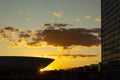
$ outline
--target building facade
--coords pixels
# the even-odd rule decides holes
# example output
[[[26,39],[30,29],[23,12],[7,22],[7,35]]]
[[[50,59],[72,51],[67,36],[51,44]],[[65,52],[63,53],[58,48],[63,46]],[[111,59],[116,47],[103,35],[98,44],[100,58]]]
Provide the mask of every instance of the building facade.
[[[108,64],[110,62],[115,61],[119,61],[120,59],[120,0],[101,0],[101,4],[102,20],[102,37],[101,35],[102,39],[102,63],[104,64]]]

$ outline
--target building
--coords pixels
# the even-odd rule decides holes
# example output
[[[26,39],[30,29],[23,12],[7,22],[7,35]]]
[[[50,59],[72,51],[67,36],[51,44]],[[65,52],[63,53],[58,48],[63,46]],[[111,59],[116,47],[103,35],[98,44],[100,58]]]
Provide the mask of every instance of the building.
[[[101,34],[102,33],[101,37],[102,41],[102,62],[101,66],[102,64],[101,68],[102,72],[103,80],[120,80],[120,75],[119,77],[120,73],[120,0],[101,0],[101,6],[102,18],[102,22],[101,26],[102,24],[101,30],[102,30]]]
[[[110,62],[119,61],[120,59],[120,0],[101,0],[101,5],[102,3],[101,7],[102,13],[102,37],[101,35],[102,39],[102,63],[104,64],[108,64]]]
[[[40,73],[40,69],[42,69],[47,66],[47,65],[53,61],[53,59],[44,58],[36,57],[30,57],[14,56],[0,56],[0,80],[38,80],[40,78],[39,71]]]

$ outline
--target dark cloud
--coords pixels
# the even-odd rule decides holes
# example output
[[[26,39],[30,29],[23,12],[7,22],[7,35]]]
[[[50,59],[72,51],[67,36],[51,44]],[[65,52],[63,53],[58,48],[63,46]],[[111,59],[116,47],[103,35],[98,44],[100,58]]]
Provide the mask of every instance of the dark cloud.
[[[13,32],[17,32],[21,30],[13,27],[5,27],[4,30]]]
[[[73,58],[80,57],[96,57],[98,55],[87,55],[75,54],[77,55],[73,54],[65,54],[62,56],[72,56]]]
[[[57,27],[65,27],[69,24],[59,23],[54,23],[54,26]]]
[[[0,34],[4,33],[4,30],[2,29],[0,29]]]
[[[48,23],[44,24],[44,26],[49,27],[62,27],[71,26],[71,24],[61,23]]]
[[[0,35],[2,39],[3,37],[3,39],[11,41],[13,44],[13,42],[17,42],[19,43],[24,39],[27,45],[32,46],[40,46],[40,43],[44,41],[45,43],[46,41],[48,45],[59,46],[65,48],[63,49],[68,49],[72,47],[70,46],[84,46],[88,47],[95,46],[99,46],[101,41],[100,38],[101,29],[99,28],[90,29],[82,28],[73,28],[67,29],[63,28],[53,29],[48,29],[48,28],[44,30],[35,30],[19,31],[21,30],[13,27],[6,27],[2,29],[0,29]],[[53,23],[57,26],[67,26],[68,24],[57,23]],[[15,32],[14,34],[11,32]],[[49,27],[49,24],[45,24],[48,25]]]
[[[90,33],[92,33],[99,34],[100,30],[100,29],[95,28],[97,29],[87,29],[83,28],[85,29],[79,28],[75,28],[73,29],[63,29],[62,31],[60,30],[47,30],[49,29],[44,30],[42,34],[47,36],[45,38],[44,36],[44,41],[48,42],[49,45],[60,46],[64,47],[64,49],[69,47],[70,46],[74,45],[77,46],[85,46],[89,47],[92,46],[96,46],[100,45],[100,41],[99,36],[96,36]]]
[[[45,26],[52,26],[51,23],[47,23],[45,24],[43,25]]]
[[[97,57],[99,55],[88,55],[76,54],[48,54],[48,56],[52,56],[63,57],[67,57],[76,58],[80,57],[84,58],[88,57],[87,58]],[[45,55],[40,55],[43,56]]]
[[[26,31],[29,33],[30,33],[34,32],[31,30]]]
[[[27,45],[33,47],[35,47],[42,46],[36,41],[37,42],[33,41],[35,42],[27,42]]]
[[[43,41],[47,42],[50,45],[56,46],[60,46],[64,48],[64,49],[68,49],[72,46],[84,46],[88,47],[101,45],[100,44],[100,38],[99,34],[101,30],[98,28],[91,29],[79,28],[73,28],[69,29],[61,28],[63,29],[59,28],[61,29],[45,29],[44,31],[40,30],[36,30],[32,36],[31,33],[32,31],[30,30],[26,32],[21,32],[19,35],[20,38],[25,38],[27,42],[27,45],[32,46],[37,46],[35,45],[39,46],[40,45],[39,43]],[[29,40],[26,39],[30,38],[29,39]],[[96,34],[98,35],[93,35]]]
[[[20,33],[19,36],[21,38],[30,38],[32,36],[30,34],[24,33]]]

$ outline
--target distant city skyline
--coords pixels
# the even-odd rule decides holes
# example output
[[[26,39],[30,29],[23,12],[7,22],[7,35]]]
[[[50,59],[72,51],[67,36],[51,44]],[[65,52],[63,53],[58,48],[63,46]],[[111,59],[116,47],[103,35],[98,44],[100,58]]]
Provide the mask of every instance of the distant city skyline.
[[[100,39],[101,19],[101,4],[100,0],[56,0],[52,1],[48,0],[4,0],[0,1],[0,52],[0,56],[39,56],[53,58],[56,60],[45,69],[62,69],[81,66],[97,63],[101,61],[101,48]],[[57,29],[59,30],[44,30],[48,28],[46,27],[51,27],[51,23],[53,28],[54,26],[52,25],[56,24],[60,25],[61,24],[66,26],[60,28],[64,28],[63,32],[60,31],[58,26]],[[48,24],[47,26],[45,25]]]

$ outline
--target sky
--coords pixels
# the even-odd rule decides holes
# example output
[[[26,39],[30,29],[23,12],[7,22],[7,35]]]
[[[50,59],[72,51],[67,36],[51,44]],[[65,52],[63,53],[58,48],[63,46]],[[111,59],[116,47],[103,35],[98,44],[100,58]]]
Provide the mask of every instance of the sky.
[[[100,41],[101,17],[101,5],[100,0],[0,0],[0,56],[23,56],[44,57],[56,59],[44,69],[49,70],[58,69],[56,70],[63,69],[73,68],[75,67],[84,66],[92,64],[95,64],[101,61],[101,45]]]

